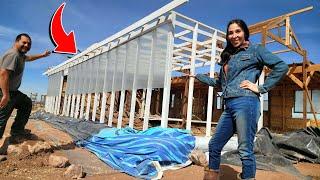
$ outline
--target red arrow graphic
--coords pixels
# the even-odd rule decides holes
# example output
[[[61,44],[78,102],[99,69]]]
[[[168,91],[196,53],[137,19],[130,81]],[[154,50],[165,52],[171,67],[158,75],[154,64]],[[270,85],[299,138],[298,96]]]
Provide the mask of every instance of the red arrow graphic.
[[[72,31],[67,35],[63,27],[62,22],[62,15],[64,7],[66,4],[64,1],[56,11],[52,17],[50,23],[50,28],[49,28],[51,40],[56,47],[54,50],[55,53],[57,53],[76,54],[77,52],[76,41],[75,40],[74,31]]]

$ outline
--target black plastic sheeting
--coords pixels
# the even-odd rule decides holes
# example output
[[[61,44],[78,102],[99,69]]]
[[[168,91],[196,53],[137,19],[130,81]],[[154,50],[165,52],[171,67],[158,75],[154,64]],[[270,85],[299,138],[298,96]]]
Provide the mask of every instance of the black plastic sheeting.
[[[42,110],[41,110],[34,113],[30,116],[31,119],[35,119],[42,120],[51,124],[56,128],[65,132],[69,134],[73,138],[74,142],[76,142],[80,140],[84,140],[90,137],[95,134],[99,133],[100,130],[109,127],[104,124],[92,121],[88,121],[84,119],[76,119],[68,117],[61,116],[57,116],[46,112]]]
[[[313,128],[309,127],[304,129],[293,132],[280,135],[273,134],[266,128],[262,128],[257,134],[254,151],[255,153],[257,165],[257,169],[276,171],[282,171],[287,172],[294,175],[300,179],[311,179],[311,177],[306,177],[301,174],[293,165],[295,163],[304,161],[302,162],[320,163],[320,132],[319,128]],[[231,151],[224,154],[221,161],[223,163],[241,166],[241,161],[237,150]]]

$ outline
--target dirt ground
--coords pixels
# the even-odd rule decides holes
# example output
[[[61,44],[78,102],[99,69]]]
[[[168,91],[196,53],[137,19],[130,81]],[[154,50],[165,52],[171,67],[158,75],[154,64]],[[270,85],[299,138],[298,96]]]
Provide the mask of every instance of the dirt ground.
[[[64,156],[68,158],[71,164],[75,164],[82,165],[84,170],[87,174],[85,178],[94,180],[98,179],[123,180],[130,180],[135,178],[119,172],[109,167],[101,161],[93,154],[83,149],[74,146],[71,137],[65,133],[53,128],[48,124],[42,121],[30,120],[27,125],[27,129],[30,129],[33,135],[31,139],[21,142],[15,145],[22,147],[22,152],[18,153],[9,153],[7,156],[7,160],[0,162],[0,179],[53,179],[69,179],[63,175],[67,168],[54,168],[48,165],[48,158],[52,153]],[[173,170],[165,171],[163,178],[165,180],[169,180],[173,179],[180,180],[195,180],[202,179],[204,174],[202,167],[194,165],[178,170]],[[297,179],[292,175],[281,172],[275,172],[258,170],[257,173],[256,179],[260,180],[288,180]],[[315,179],[320,180],[320,164],[300,163],[295,166],[302,174],[311,176]],[[28,152],[28,145],[33,145],[40,141],[47,142],[56,146],[52,152],[44,152],[33,155]],[[222,165],[221,180],[231,180],[236,179],[236,175],[241,169],[240,167],[228,165]],[[5,137],[1,139],[0,146],[3,147],[5,139],[9,136],[10,128],[13,120],[10,117],[5,133]]]

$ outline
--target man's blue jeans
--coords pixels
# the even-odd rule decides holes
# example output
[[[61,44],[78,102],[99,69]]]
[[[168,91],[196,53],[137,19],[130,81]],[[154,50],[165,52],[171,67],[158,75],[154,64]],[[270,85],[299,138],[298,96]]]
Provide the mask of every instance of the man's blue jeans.
[[[221,151],[225,145],[235,132],[237,132],[238,138],[238,150],[242,164],[242,179],[255,178],[256,168],[256,162],[253,150],[254,146],[254,140],[257,129],[257,123],[259,119],[260,115],[260,104],[259,97],[243,96],[239,97],[225,99],[225,109],[220,118],[214,135],[211,139],[209,143],[209,168],[219,172],[220,161],[221,157]]]

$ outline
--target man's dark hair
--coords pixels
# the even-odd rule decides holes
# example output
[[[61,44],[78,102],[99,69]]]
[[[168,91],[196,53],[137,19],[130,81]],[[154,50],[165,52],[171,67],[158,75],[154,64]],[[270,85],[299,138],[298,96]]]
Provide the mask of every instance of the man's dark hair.
[[[23,36],[27,37],[27,39],[28,37],[31,43],[31,38],[28,34],[24,33],[20,33],[22,34],[17,35],[15,42],[18,42],[21,38]]]

